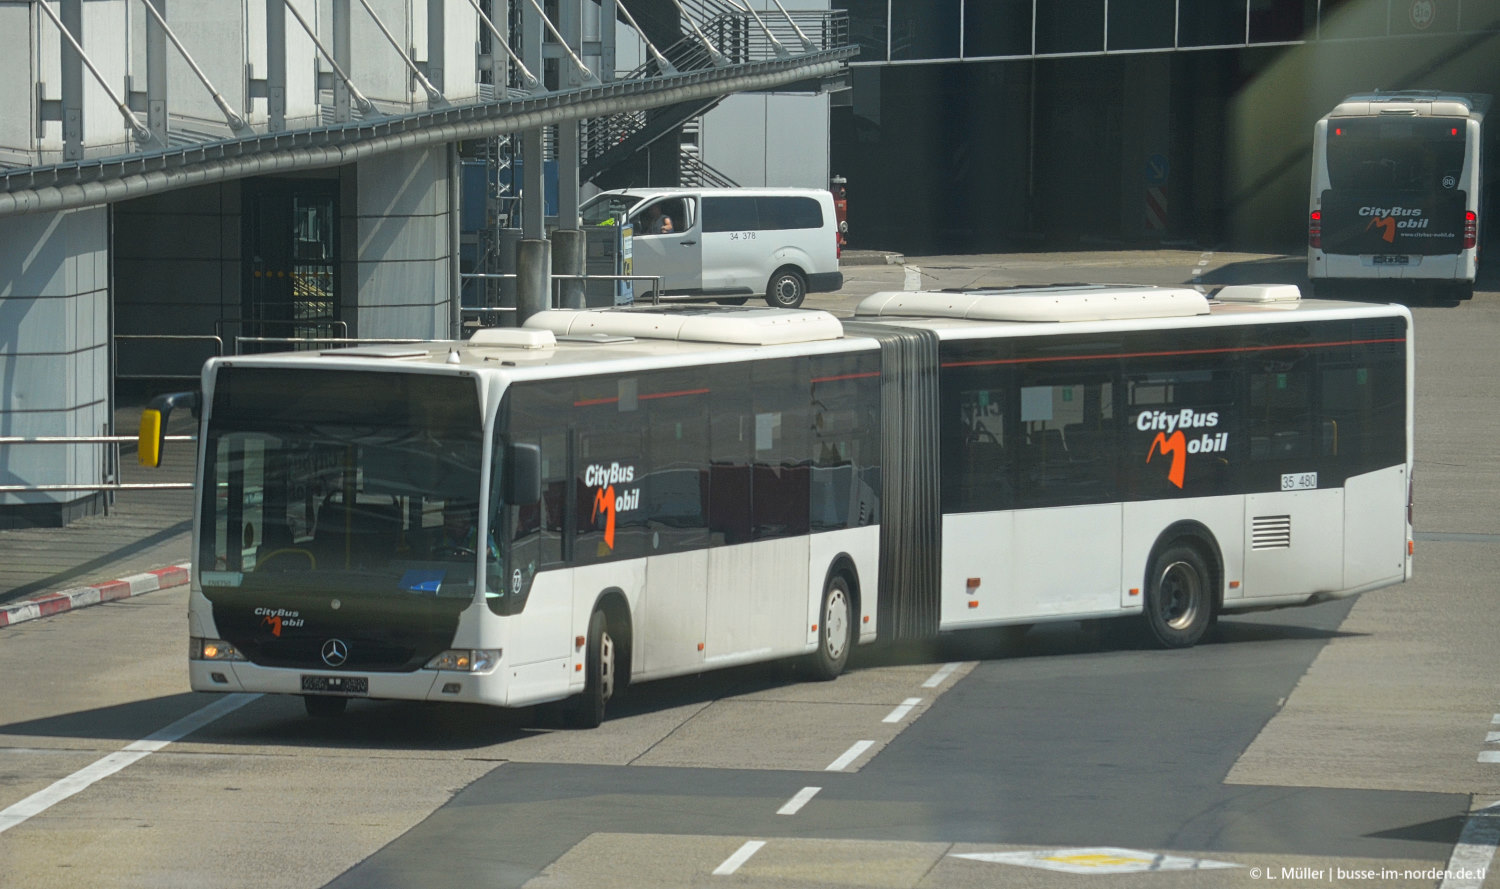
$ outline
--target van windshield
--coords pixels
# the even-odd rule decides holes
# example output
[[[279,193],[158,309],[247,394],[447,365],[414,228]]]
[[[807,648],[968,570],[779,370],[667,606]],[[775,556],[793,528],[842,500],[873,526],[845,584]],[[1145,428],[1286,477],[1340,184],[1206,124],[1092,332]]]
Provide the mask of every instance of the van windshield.
[[[643,199],[635,195],[601,194],[587,202],[580,208],[581,221],[583,225],[617,224],[629,217],[630,211]]]

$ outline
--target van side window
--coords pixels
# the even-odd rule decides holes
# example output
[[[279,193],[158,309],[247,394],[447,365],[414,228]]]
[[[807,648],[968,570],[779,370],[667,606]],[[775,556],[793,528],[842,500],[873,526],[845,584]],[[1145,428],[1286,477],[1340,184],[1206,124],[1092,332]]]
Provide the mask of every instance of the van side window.
[[[739,196],[713,196],[703,198],[703,229],[704,233],[759,230],[760,225],[756,198]]]
[[[760,226],[762,230],[817,229],[823,226],[822,210],[818,202],[810,197],[759,197],[757,201]]]

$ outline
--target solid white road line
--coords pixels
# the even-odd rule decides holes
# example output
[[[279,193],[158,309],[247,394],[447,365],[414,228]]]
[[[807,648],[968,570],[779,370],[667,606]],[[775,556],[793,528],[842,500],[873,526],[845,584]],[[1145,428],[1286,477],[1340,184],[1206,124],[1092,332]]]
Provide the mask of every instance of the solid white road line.
[[[825,771],[842,771],[872,746],[876,743],[872,740],[861,740],[852,745],[848,750],[826,768]]]
[[[1497,848],[1500,844],[1500,803],[1496,803],[1471,813],[1465,823],[1446,869],[1447,875],[1438,889],[1482,889]]]
[[[174,722],[141,740],[133,742],[118,752],[109,755],[14,804],[0,812],[0,833],[20,824],[61,801],[86,789],[93,784],[119,771],[152,753],[258,698],[260,694],[237,693],[228,695]]]
[[[713,871],[712,875],[731,875],[762,847],[766,844],[765,841],[752,840],[744,843],[740,848]]]
[[[922,684],[922,688],[934,688],[940,685],[954,673],[962,665],[959,663],[948,663],[942,667]]]
[[[907,698],[889,714],[883,719],[883,723],[897,723],[904,719],[914,708],[922,702],[922,698]]]
[[[821,789],[820,787],[805,787],[796,794],[777,811],[777,815],[794,815],[803,808]]]

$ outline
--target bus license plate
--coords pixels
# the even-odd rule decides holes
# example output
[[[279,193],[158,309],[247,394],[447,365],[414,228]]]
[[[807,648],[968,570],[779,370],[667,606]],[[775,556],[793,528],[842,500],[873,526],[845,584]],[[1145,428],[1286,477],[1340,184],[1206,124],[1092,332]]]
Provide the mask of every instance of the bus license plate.
[[[302,675],[301,680],[301,691],[343,695],[368,695],[368,677],[355,676]]]
[[[1373,256],[1374,265],[1409,265],[1409,255],[1382,255],[1378,254]]]

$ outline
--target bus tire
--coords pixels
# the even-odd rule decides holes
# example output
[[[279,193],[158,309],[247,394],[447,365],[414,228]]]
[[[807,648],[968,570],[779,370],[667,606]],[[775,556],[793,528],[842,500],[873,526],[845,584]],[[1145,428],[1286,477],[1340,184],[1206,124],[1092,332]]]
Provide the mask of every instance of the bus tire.
[[[768,281],[765,298],[768,305],[777,308],[797,308],[801,306],[806,296],[807,290],[806,282],[798,270],[790,265],[776,269]]]
[[[607,703],[613,695],[615,672],[615,660],[614,643],[608,631],[608,620],[603,610],[596,610],[590,619],[585,656],[585,688],[569,713],[569,722],[575,728],[597,728],[603,721]]]
[[[836,574],[829,579],[823,594],[819,611],[818,636],[818,648],[809,659],[811,675],[817,680],[828,681],[835,679],[842,673],[847,663],[854,638],[853,600],[847,579],[841,575]]]
[[[1211,585],[1212,573],[1198,549],[1183,542],[1176,542],[1164,548],[1153,561],[1147,579],[1144,619],[1152,641],[1162,648],[1188,648],[1198,643],[1214,622],[1215,600]]]
[[[347,707],[348,699],[343,697],[316,695],[303,695],[303,701],[307,715],[315,719],[328,719],[335,718],[343,714]]]

